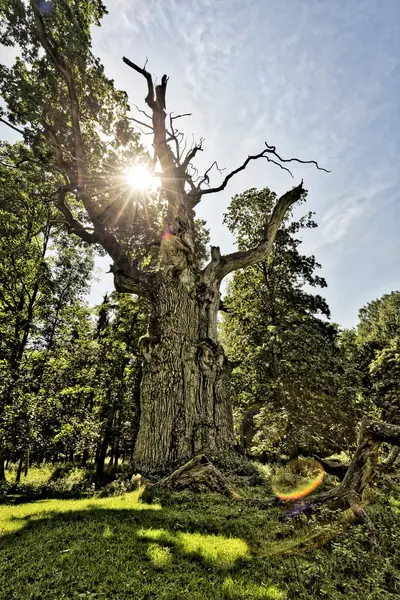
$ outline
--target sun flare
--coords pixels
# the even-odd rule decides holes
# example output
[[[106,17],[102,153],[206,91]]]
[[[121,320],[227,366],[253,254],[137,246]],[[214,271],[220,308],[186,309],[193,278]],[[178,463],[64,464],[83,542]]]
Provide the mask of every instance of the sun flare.
[[[125,177],[129,186],[135,190],[143,190],[156,189],[159,185],[159,180],[153,176],[153,175],[145,165],[136,165],[126,172]]]

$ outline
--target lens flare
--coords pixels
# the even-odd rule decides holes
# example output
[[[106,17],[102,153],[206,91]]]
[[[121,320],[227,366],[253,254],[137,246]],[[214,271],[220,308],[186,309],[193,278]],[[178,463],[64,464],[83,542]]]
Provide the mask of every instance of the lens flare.
[[[282,500],[295,500],[307,496],[321,484],[324,478],[325,473],[323,467],[318,461],[310,459],[299,459],[292,461],[287,465],[278,471],[271,483],[272,490],[278,498]]]
[[[158,179],[154,177],[152,173],[146,166],[142,164],[138,164],[126,172],[125,177],[127,184],[133,189],[141,191],[153,189],[154,190],[158,188],[160,183]]]

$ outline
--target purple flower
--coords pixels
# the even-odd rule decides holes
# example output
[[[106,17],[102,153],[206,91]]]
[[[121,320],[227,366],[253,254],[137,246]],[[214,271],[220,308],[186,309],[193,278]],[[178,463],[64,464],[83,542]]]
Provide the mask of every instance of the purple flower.
[[[304,504],[295,506],[284,514],[281,518],[281,522],[285,522],[292,518],[295,518],[301,514],[306,513],[310,513],[314,510],[312,506],[309,502]]]

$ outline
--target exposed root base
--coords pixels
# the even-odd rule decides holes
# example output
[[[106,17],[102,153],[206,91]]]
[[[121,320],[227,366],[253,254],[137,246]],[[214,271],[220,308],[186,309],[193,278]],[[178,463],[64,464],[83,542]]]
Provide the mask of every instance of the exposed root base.
[[[206,488],[210,491],[221,494],[235,501],[251,506],[255,506],[261,509],[266,509],[274,505],[279,505],[283,503],[275,498],[268,500],[253,498],[246,498],[242,496],[234,489],[225,475],[218,469],[203,455],[198,455],[168,476],[153,484],[139,476],[135,476],[138,483],[145,486],[142,498],[146,501],[148,501],[157,496],[160,491],[167,491],[174,492],[189,489],[196,491]]]

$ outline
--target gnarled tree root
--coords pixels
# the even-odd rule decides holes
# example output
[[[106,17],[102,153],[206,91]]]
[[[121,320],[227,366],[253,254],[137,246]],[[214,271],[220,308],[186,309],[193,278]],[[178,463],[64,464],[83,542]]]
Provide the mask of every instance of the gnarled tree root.
[[[220,471],[203,455],[198,455],[169,475],[154,484],[140,478],[138,481],[145,487],[142,497],[145,501],[156,497],[159,491],[180,491],[184,489],[189,489],[198,490],[204,487],[213,492],[219,493],[235,501],[248,505],[266,509],[273,505],[280,504],[280,500],[274,498],[269,500],[246,498],[237,493],[230,483],[227,477]]]

